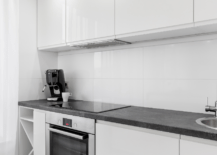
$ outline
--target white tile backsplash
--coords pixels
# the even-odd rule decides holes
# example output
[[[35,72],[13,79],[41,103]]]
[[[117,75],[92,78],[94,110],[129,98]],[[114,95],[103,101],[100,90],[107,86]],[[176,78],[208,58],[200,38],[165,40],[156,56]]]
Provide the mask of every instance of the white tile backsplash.
[[[67,77],[72,81],[70,85],[70,90],[73,94],[72,98],[77,99],[90,100],[122,104],[127,104],[137,106],[141,106],[165,109],[169,109],[205,113],[204,108],[209,97],[209,104],[213,106],[216,99],[217,101],[217,61],[215,60],[217,56],[217,40],[205,41],[199,41],[182,43],[168,44],[164,45],[124,49],[112,50],[79,54],[64,55],[59,55],[58,60],[58,67],[63,69]]]
[[[143,106],[143,80],[121,79],[95,79],[94,82],[94,101],[105,102],[107,102],[119,104],[123,104],[139,106]]]
[[[64,73],[66,78],[93,78],[94,76],[94,53],[87,53],[85,54],[78,54],[71,56],[73,55],[63,56],[59,56],[58,59],[59,59],[58,64],[58,68],[60,69],[64,69]]]
[[[112,78],[113,74],[113,69],[112,71],[113,65],[112,67],[113,63],[113,51],[106,51],[102,52],[98,52],[94,53],[94,78]]]
[[[165,77],[164,73],[165,73],[164,60],[165,58],[164,53],[166,52],[165,50],[165,46],[154,46],[152,47],[145,47],[144,50],[144,55],[143,59],[144,63],[143,62],[144,66],[144,79],[161,79]]]
[[[95,78],[115,78],[113,79],[120,78],[138,78],[142,79],[143,77],[143,48],[131,48],[133,49],[128,49],[112,51],[98,52],[94,53],[94,60]]]
[[[209,103],[213,105],[216,99],[216,81],[214,80],[144,80],[144,106],[148,107],[166,109],[178,110],[182,111],[199,112],[203,113],[205,112],[204,108],[207,102],[207,96],[209,99]]]
[[[73,93],[72,94],[72,96],[70,98],[74,99],[79,100],[94,101],[94,96],[93,85],[94,80],[92,79],[71,79],[68,84],[69,84],[69,92]]]
[[[115,97],[113,101],[114,103],[119,100],[120,101],[116,103],[131,105],[138,106],[143,106],[143,80],[138,79],[136,80],[123,79],[119,81],[116,80],[116,89],[120,91],[115,92]]]
[[[113,78],[123,78],[132,79],[130,78],[138,79],[142,79],[143,77],[143,48],[135,48],[131,49],[128,49],[113,51],[113,65],[112,63],[113,71]]]
[[[209,43],[206,41],[201,41],[199,42],[193,42],[176,44],[159,46],[147,47],[144,48],[144,78],[147,79],[217,79],[217,74],[216,69],[217,63],[216,59],[217,41],[210,41]]]
[[[94,101],[101,102],[110,102],[111,104],[113,96],[113,92],[114,86],[113,87],[114,81],[113,79],[94,79]]]
[[[216,54],[217,53],[211,50],[208,50],[208,46],[206,41],[200,41],[202,42],[198,42],[184,43],[171,46],[169,45],[166,46],[165,61],[165,74],[166,78],[190,79],[216,79],[217,77],[217,72],[213,71],[215,70],[217,65],[217,61],[215,61]]]

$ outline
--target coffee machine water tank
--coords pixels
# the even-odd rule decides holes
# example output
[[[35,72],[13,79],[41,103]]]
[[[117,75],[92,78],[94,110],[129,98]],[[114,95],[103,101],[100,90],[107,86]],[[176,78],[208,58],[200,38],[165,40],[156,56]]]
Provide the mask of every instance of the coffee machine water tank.
[[[65,82],[64,73],[62,69],[58,70],[59,69],[50,69],[48,70],[47,70],[45,74],[46,74],[46,81],[48,86],[50,90],[51,97],[46,99],[49,101],[62,101],[62,92],[65,92]],[[44,90],[46,86],[45,86],[43,90],[44,92]]]

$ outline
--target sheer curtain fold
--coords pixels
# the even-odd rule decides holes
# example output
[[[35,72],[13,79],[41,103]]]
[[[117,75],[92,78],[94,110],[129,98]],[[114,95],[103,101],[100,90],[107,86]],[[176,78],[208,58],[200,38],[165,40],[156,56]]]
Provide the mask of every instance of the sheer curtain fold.
[[[18,77],[19,71],[19,51],[18,32],[19,28],[18,26],[19,4],[19,0],[0,0],[0,155],[17,155],[17,141],[18,109],[18,91],[19,75]]]

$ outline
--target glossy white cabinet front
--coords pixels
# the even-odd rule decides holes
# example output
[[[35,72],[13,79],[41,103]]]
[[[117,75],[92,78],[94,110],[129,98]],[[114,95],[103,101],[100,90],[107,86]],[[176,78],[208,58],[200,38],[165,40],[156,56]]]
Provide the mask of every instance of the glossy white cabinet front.
[[[96,126],[96,155],[179,155],[179,139],[155,134],[141,131],[137,131],[132,129],[128,129],[120,127],[113,126],[102,124],[97,123]]]
[[[194,1],[195,11],[195,22],[205,21],[208,20],[217,19],[217,0],[196,0]]]
[[[119,35],[119,34],[123,34],[136,32],[167,27],[186,24],[193,23],[193,0],[115,0],[115,33]]]
[[[33,130],[34,134],[34,155],[45,155],[45,148],[46,150],[45,145],[45,118],[46,116],[45,112],[34,110],[34,132]]]
[[[217,150],[217,143],[216,141],[212,141],[208,140],[185,136],[188,139],[181,139],[180,142],[180,155],[212,155],[216,154]]]
[[[67,42],[72,42],[85,40],[92,39],[98,39],[98,38],[114,36],[114,0],[66,0],[67,6],[66,16],[67,38]]]
[[[38,47],[54,46],[57,45],[65,43],[65,0],[38,0]]]

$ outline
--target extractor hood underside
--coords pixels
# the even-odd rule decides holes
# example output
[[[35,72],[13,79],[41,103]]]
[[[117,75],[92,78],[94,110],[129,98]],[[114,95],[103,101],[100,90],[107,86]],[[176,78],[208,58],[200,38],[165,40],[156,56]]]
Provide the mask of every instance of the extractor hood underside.
[[[97,48],[110,46],[121,45],[132,44],[129,42],[127,42],[115,39],[109,39],[111,40],[98,41],[86,43],[74,44],[70,45],[70,46],[75,48],[86,49]]]

